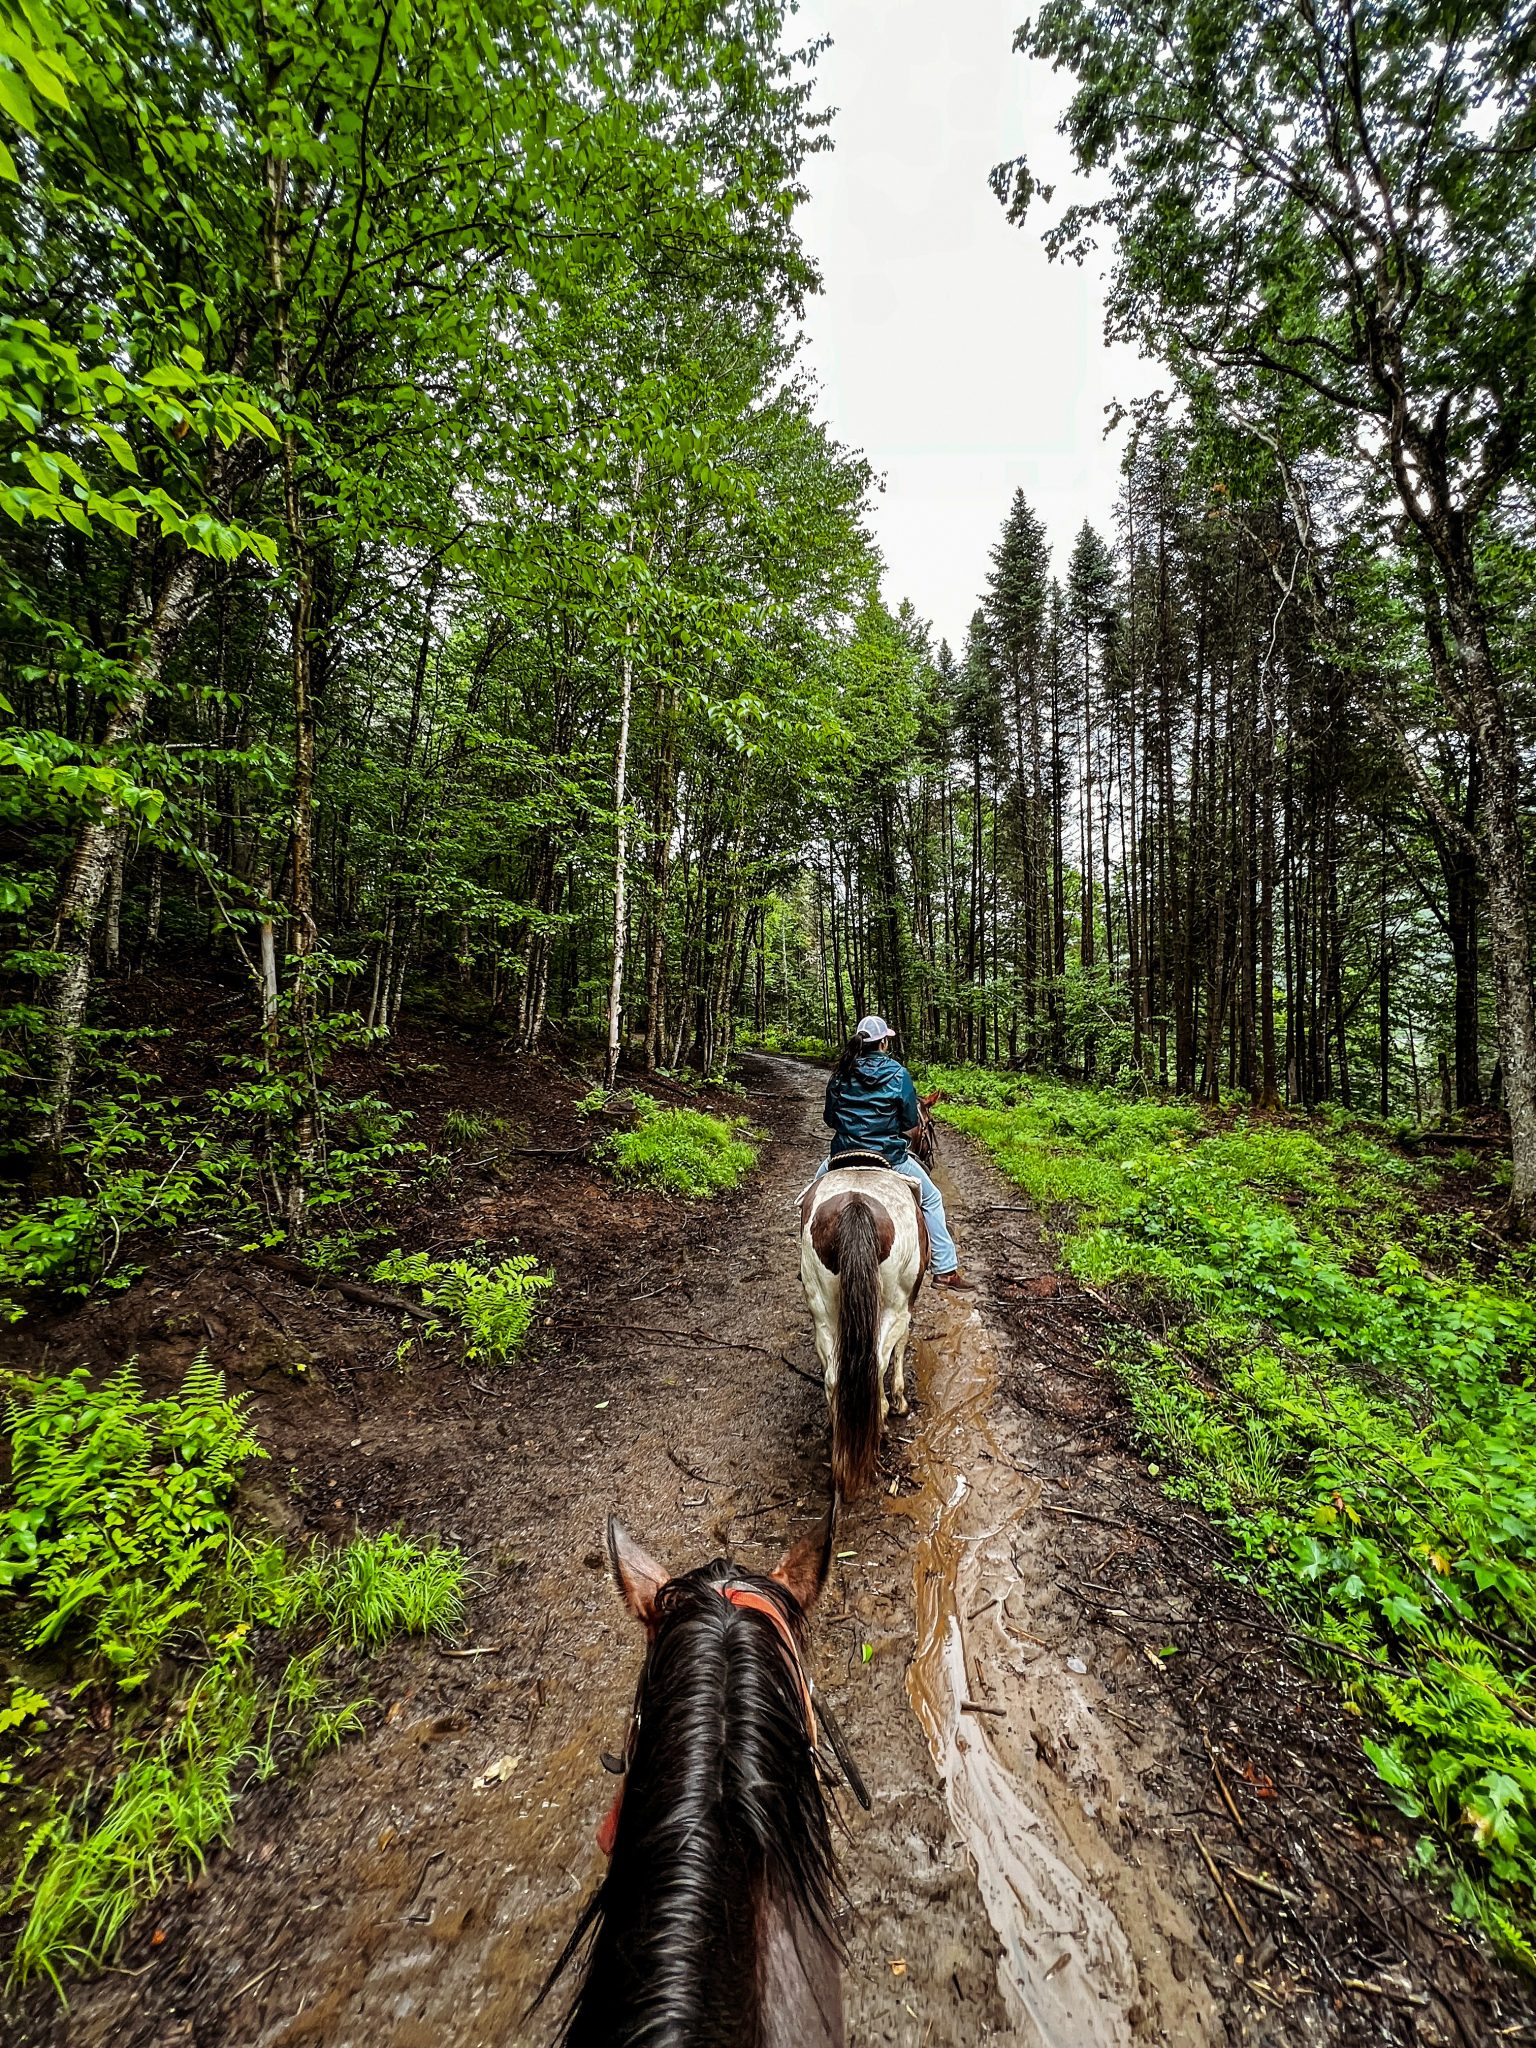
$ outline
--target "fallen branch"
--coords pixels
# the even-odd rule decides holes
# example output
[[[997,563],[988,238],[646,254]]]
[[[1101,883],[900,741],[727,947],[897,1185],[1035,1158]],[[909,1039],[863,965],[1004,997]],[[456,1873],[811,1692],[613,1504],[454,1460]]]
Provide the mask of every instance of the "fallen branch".
[[[315,1290],[335,1292],[360,1305],[406,1315],[424,1323],[433,1320],[431,1311],[396,1294],[309,1268],[297,1259],[285,1254],[266,1252],[255,1255],[258,1263],[279,1272]]]
[[[645,1334],[670,1337],[713,1347],[758,1353],[769,1356],[776,1356],[768,1348],[760,1345],[721,1339],[710,1334],[679,1329],[631,1324],[627,1326],[627,1334]]]

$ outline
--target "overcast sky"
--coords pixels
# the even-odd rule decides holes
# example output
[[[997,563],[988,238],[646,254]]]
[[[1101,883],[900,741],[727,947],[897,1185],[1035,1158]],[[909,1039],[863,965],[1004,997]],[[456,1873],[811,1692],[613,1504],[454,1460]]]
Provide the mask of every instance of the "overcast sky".
[[[906,596],[958,650],[1014,489],[1020,486],[1045,522],[1061,572],[1084,518],[1108,530],[1122,437],[1104,440],[1105,406],[1156,387],[1155,367],[1102,342],[1102,278],[1093,268],[1049,263],[1038,238],[1045,221],[1012,228],[986,182],[992,164],[1021,152],[1056,189],[1055,212],[1070,184],[1065,146],[1054,132],[1067,82],[1011,50],[1013,33],[1031,0],[802,0],[788,31],[796,45],[829,33],[835,41],[817,65],[817,104],[836,108],[833,151],[810,159],[800,232],[823,273],[824,293],[809,306],[807,358],[822,386],[824,412],[838,438],[862,448],[886,483],[874,513],[891,605]]]

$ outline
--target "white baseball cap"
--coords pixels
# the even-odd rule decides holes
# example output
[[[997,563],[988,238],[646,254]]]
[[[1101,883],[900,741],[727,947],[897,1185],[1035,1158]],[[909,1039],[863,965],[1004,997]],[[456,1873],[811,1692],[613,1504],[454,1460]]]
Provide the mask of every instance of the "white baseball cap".
[[[871,1014],[860,1020],[856,1028],[855,1036],[861,1041],[874,1044],[897,1036],[893,1029],[883,1018],[876,1014]]]

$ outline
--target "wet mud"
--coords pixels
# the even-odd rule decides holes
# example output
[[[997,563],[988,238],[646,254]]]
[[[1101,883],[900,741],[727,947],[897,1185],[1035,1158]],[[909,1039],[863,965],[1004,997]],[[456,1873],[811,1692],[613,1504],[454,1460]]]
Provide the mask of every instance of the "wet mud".
[[[20,2048],[542,2048],[557,2035],[563,1993],[529,2011],[602,1869],[594,1834],[613,1793],[599,1754],[620,1747],[641,1645],[605,1575],[600,1534],[611,1510],[660,1558],[682,1568],[726,1551],[764,1569],[821,1514],[828,1488],[826,1415],[797,1268],[798,1195],[821,1153],[821,1075],[793,1061],[750,1061],[751,1111],[774,1135],[750,1187],[709,1209],[632,1200],[603,1222],[614,1243],[600,1258],[591,1194],[570,1173],[523,1197],[516,1242],[552,1255],[560,1279],[540,1351],[492,1383],[464,1375],[412,1382],[348,1365],[349,1451],[314,1486],[365,1519],[427,1523],[464,1545],[477,1578],[464,1640],[453,1649],[409,1647],[355,1675],[378,1703],[370,1737],[318,1762],[304,1782],[248,1794],[230,1846],[134,1931],[116,1971],[74,1991],[68,2014],[34,1999],[6,2035]],[[1349,1928],[1310,1847],[1321,1823],[1296,1808],[1274,1850],[1228,1825],[1212,1764],[1227,1758],[1226,1794],[1263,1736],[1256,1722],[1212,1718],[1233,1686],[1217,1649],[1188,1681],[1181,1676],[1204,1595],[1170,1571],[1124,1591],[1145,1564],[1160,1494],[1136,1459],[1081,1315],[1058,1291],[1039,1231],[989,1166],[950,1132],[940,1174],[977,1295],[925,1292],[916,1316],[914,1413],[891,1421],[879,1485],[842,1514],[833,1573],[813,1620],[813,1670],[870,1788],[872,1811],[833,1793],[843,1883],[849,2040],[859,2048],[1124,2048],[1124,2044],[1441,2042],[1487,2040],[1506,1979],[1480,1979],[1430,1907],[1424,1955],[1448,1957],[1449,1993]],[[1277,1897],[1310,1872],[1320,1964],[1289,1961],[1307,1927],[1249,1891],[1240,1932],[1212,1873],[1264,1859]],[[1341,1719],[1301,1675],[1276,1665],[1261,1698],[1288,1730]],[[474,1226],[496,1250],[498,1212],[488,1200]],[[411,1483],[438,1508],[404,1513]],[[302,1465],[301,1421],[283,1455]],[[1394,1856],[1355,1828],[1365,1856]]]
[[[917,1379],[923,1424],[911,1452],[918,1491],[895,1505],[914,1523],[915,1646],[906,1681],[957,1830],[970,1858],[999,1948],[998,1984],[1014,2039],[1031,2044],[1118,2048],[1138,2038],[1195,2043],[1214,2038],[1214,2003],[1203,1981],[1181,1982],[1169,1966],[1175,1949],[1192,1956],[1198,1932],[1168,1890],[1162,1859],[1125,1853],[1144,1818],[1135,1760],[1122,1754],[1113,1727],[1098,1713],[1089,1669],[1060,1633],[1039,1633],[1035,1531],[1044,1487],[1020,1462],[1026,1451],[1016,1420],[1000,1398],[1002,1369],[996,1340],[979,1305],[928,1331],[917,1345]],[[964,1212],[951,1183],[948,1206]]]

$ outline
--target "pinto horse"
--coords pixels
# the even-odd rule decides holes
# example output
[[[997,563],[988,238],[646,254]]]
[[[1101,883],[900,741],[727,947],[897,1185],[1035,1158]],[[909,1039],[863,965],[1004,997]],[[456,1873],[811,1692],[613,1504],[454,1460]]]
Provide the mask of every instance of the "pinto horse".
[[[802,1199],[801,1273],[832,1418],[832,1468],[838,1492],[850,1500],[873,1480],[888,1405],[885,1381],[886,1366],[892,1367],[891,1398],[898,1414],[907,1413],[904,1368],[912,1312],[928,1262],[928,1236],[917,1187],[874,1156],[857,1166],[839,1164],[807,1189]]]
[[[560,2040],[568,2048],[842,2048],[844,2037],[832,1846],[816,1761],[816,1716],[805,1668],[806,1617],[825,1580],[831,1556],[831,1514],[821,1533],[789,1551],[766,1577],[723,1559],[672,1578],[610,1518],[606,1545],[614,1579],[646,1636],[646,1653],[627,1739],[619,1793],[598,1835],[610,1864],[544,1991],[578,1949],[587,1945],[587,1967]]]

